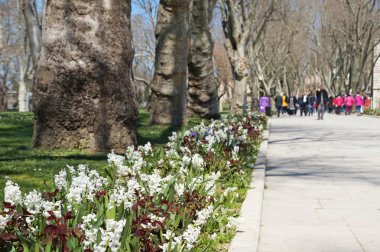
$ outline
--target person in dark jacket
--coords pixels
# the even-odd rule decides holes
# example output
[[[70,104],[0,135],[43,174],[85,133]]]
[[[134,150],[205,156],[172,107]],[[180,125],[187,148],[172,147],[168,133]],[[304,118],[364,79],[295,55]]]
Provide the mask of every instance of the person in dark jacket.
[[[313,115],[314,111],[314,103],[315,101],[313,93],[310,91],[307,96],[307,115]]]
[[[304,104],[303,99],[303,94],[301,93],[299,93],[297,101],[298,106],[299,106],[300,114],[302,117]]]
[[[289,97],[287,99],[288,107],[289,111],[289,115],[296,115],[296,108],[297,100],[295,96],[294,96],[292,92]]]
[[[332,96],[331,95],[328,101],[328,112],[331,114],[334,110],[334,97]]]
[[[300,94],[299,98],[298,99],[298,103],[300,107],[300,114],[302,117],[303,113],[306,117],[307,113],[307,96],[308,98],[307,92],[304,92],[304,94]]]
[[[282,94],[278,94],[275,98],[275,104],[277,111],[277,113],[278,117],[279,117],[282,110]]]
[[[323,120],[323,115],[325,111],[326,104],[328,103],[328,94],[326,90],[325,90],[323,85],[322,84],[318,90],[317,88],[316,94],[317,102],[316,100],[318,111],[318,120]]]

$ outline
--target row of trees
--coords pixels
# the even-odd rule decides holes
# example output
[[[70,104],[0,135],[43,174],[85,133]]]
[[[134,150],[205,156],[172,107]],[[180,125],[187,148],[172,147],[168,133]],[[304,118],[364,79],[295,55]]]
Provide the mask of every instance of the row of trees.
[[[24,110],[26,91],[30,88],[34,77],[33,104],[36,120],[33,143],[37,147],[78,147],[92,149],[122,149],[135,142],[135,132],[138,104],[144,101],[151,112],[151,123],[178,125],[185,123],[188,116],[214,118],[218,116],[220,96],[227,93],[232,113],[239,113],[246,107],[248,94],[255,108],[259,95],[273,95],[278,92],[292,90],[303,91],[323,82],[331,93],[342,91],[368,90],[374,63],[379,56],[373,54],[373,48],[380,43],[380,5],[378,0],[315,1],[300,0],[134,0],[133,4],[138,9],[131,18],[131,1],[119,0],[105,0],[101,2],[51,0],[46,3],[37,1],[44,8],[37,8],[36,0],[1,0],[1,52],[0,87],[1,97],[5,97],[6,86],[11,83],[18,88],[20,112]]]

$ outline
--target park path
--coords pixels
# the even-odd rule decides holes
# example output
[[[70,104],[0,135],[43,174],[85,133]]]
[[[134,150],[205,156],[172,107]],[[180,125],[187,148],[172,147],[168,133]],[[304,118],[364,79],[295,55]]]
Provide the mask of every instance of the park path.
[[[259,252],[380,252],[380,119],[367,117],[326,115],[324,121],[318,121],[315,117],[282,117],[273,119],[271,126],[267,159],[266,186],[263,203],[259,247]]]

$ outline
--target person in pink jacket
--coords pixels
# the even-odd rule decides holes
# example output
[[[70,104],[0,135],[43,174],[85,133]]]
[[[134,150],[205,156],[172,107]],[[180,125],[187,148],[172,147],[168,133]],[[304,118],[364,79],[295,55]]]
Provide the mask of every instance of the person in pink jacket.
[[[361,113],[361,107],[364,105],[364,101],[362,96],[361,96],[359,92],[357,92],[357,93],[354,100],[357,114],[360,115]]]
[[[346,106],[345,115],[350,115],[352,111],[352,106],[353,106],[355,101],[354,100],[349,93],[348,93],[345,98],[344,101],[344,102]]]
[[[338,95],[334,100],[334,104],[336,108],[336,112],[339,116],[340,115],[342,110],[342,106],[344,102],[344,101],[340,94],[338,94]]]

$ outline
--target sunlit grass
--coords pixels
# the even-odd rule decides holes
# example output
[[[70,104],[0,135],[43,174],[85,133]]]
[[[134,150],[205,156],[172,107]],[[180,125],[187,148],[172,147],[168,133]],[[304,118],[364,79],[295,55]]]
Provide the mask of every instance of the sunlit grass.
[[[106,156],[107,153],[91,153],[81,150],[53,149],[55,150],[36,150],[32,148],[33,117],[33,113],[4,112],[0,114],[0,202],[3,201],[3,191],[6,180],[10,179],[20,185],[22,192],[27,192],[33,190],[49,189],[52,186],[53,176],[68,165],[75,166],[79,164],[87,164],[90,168],[101,169],[107,165]],[[149,142],[156,146],[160,146],[166,143],[172,131],[184,130],[197,124],[201,121],[200,119],[190,118],[187,125],[180,128],[174,128],[169,126],[155,125],[150,125],[149,113],[141,110],[139,114],[139,122],[137,131],[138,143],[140,145]]]

